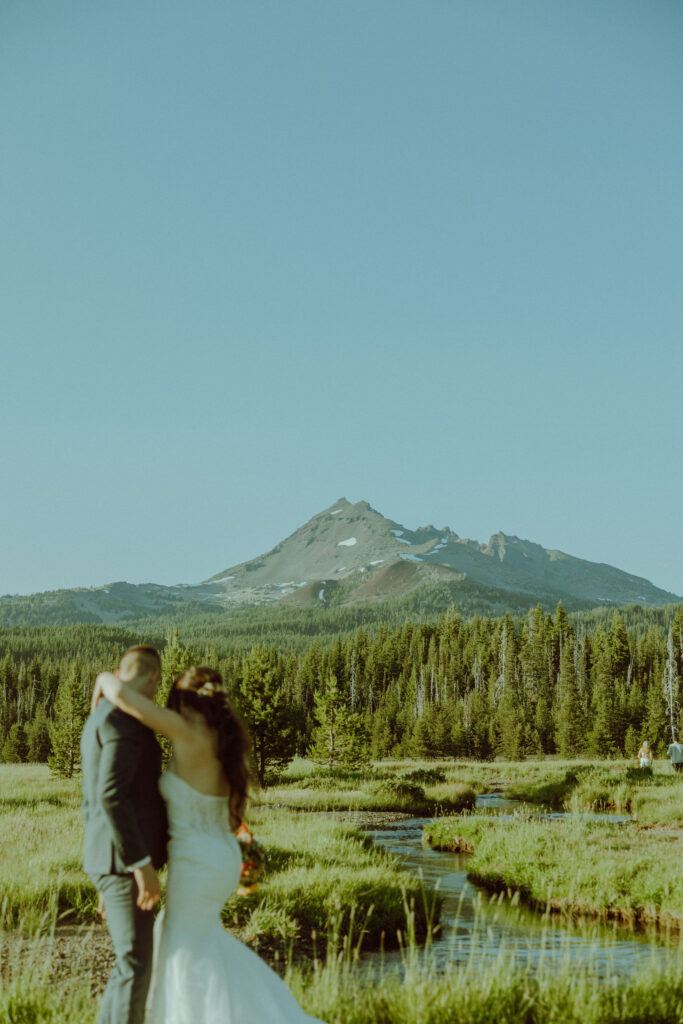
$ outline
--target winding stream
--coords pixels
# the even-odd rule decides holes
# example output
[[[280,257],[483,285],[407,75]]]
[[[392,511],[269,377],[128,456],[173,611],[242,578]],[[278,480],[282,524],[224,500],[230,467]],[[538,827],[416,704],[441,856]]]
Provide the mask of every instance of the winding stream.
[[[554,918],[547,920],[505,900],[491,899],[467,880],[467,856],[433,850],[422,844],[422,828],[432,819],[416,818],[394,823],[368,832],[375,842],[397,856],[405,868],[421,876],[427,888],[437,888],[443,899],[440,931],[427,952],[420,950],[417,957],[428,957],[437,971],[445,971],[449,965],[462,964],[485,967],[500,957],[502,950],[518,967],[538,965],[543,961],[580,967],[602,977],[625,976],[640,966],[677,956],[677,945],[622,929],[588,924],[571,925]],[[568,815],[541,812],[495,794],[486,794],[478,798],[478,807],[494,810],[506,818],[523,807],[545,818],[562,819]],[[383,970],[402,967],[406,956],[399,951],[365,954],[366,964],[381,964]],[[630,819],[624,815],[589,815],[602,820],[606,827],[616,827]]]

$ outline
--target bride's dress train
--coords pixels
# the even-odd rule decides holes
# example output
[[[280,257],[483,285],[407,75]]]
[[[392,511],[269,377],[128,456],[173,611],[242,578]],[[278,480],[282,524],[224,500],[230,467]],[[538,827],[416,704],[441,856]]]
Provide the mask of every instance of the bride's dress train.
[[[202,795],[169,770],[161,777],[160,788],[168,809],[170,840],[166,908],[155,925],[155,963],[145,1019],[146,1024],[322,1024],[304,1013],[283,981],[262,959],[223,929],[219,914],[227,898],[237,887],[241,866],[241,848],[229,829],[227,798]]]

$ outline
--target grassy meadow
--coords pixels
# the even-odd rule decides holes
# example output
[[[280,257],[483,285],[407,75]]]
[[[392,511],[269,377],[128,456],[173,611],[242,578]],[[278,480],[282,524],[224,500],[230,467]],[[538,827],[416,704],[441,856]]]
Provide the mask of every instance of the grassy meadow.
[[[416,816],[429,816],[437,813],[454,814],[474,810],[477,794],[470,784],[451,777],[452,773],[442,767],[408,762],[381,765],[359,771],[336,768],[321,768],[301,758],[294,761],[285,772],[273,778],[268,786],[255,796],[256,805],[311,811],[380,811],[406,813]]]
[[[425,934],[428,916],[438,915],[438,901],[423,894],[418,880],[398,868],[396,861],[352,825],[327,816],[298,814],[278,807],[255,806],[248,821],[267,850],[267,866],[259,891],[245,898],[234,896],[225,907],[224,918],[250,944],[284,952],[292,945],[311,947],[317,937],[324,944],[333,930],[366,947],[397,944],[397,932],[406,926],[406,906],[414,908],[417,933]],[[79,782],[53,779],[43,766],[1,765],[0,774],[0,905],[5,926],[37,927],[43,921],[97,920],[95,890],[81,868],[82,837]]]
[[[52,778],[45,765],[0,765],[0,908],[5,925],[22,921],[25,927],[49,920],[75,916],[96,919],[96,897],[92,886],[81,869],[82,837],[79,784],[73,781]]]
[[[653,928],[665,931],[683,931],[683,778],[674,774],[669,765],[662,762],[652,772],[621,766],[582,765],[556,768],[549,777],[536,776],[511,782],[505,789],[506,796],[570,813],[562,822],[543,820],[519,809],[512,821],[495,817],[439,818],[426,827],[425,840],[434,848],[473,853],[468,866],[469,879],[491,892],[516,892],[523,902],[535,910],[619,922],[630,927]],[[635,820],[614,824],[591,815],[602,810],[630,813]]]
[[[331,1024],[471,1024],[498,1022],[609,1024],[616,1022],[683,1022],[683,957],[678,954],[622,981],[605,982],[573,964],[548,960],[520,969],[501,948],[499,960],[483,965],[476,960],[437,974],[429,959],[413,957],[414,944],[430,942],[429,922],[438,920],[439,904],[389,854],[374,846],[357,825],[378,812],[388,815],[436,816],[426,830],[434,847],[455,848],[460,841],[475,850],[468,864],[471,877],[493,892],[518,892],[532,908],[615,919],[634,927],[646,924],[675,930],[683,915],[683,781],[660,763],[652,776],[631,770],[626,763],[579,764],[548,761],[514,763],[430,762],[383,763],[365,772],[328,771],[299,760],[255,797],[248,819],[269,857],[261,888],[248,898],[231,897],[223,912],[227,926],[269,960],[286,966],[288,982],[306,1010]],[[88,928],[96,920],[94,891],[80,869],[80,784],[51,778],[45,767],[3,764],[0,768],[0,884],[2,963],[0,986],[0,1024],[93,1024],[97,1012],[92,962],[79,962],[84,946],[75,946],[68,970],[55,973],[54,947],[64,921]],[[497,792],[535,804],[578,811],[608,808],[627,810],[637,821],[612,826],[574,814],[561,822],[537,820],[523,809],[504,819],[471,814],[478,793]],[[405,970],[368,977],[356,962],[358,951],[395,945],[401,932]]]
[[[437,975],[422,967],[408,968],[402,976],[391,974],[369,985],[360,975],[352,962],[332,959],[323,965],[317,961],[309,971],[294,966],[285,977],[304,1010],[330,1024],[491,1024],[492,1020],[500,1024],[679,1024],[683,1019],[683,966],[678,958],[666,969],[653,965],[620,984],[606,984],[587,973],[549,963],[530,970],[519,970],[503,955],[481,973],[464,968]],[[86,982],[67,983],[56,989],[43,966],[37,963],[5,982],[0,997],[0,1024],[94,1024],[97,1010]]]
[[[247,898],[233,896],[224,909],[224,919],[239,937],[264,954],[274,950],[281,954],[324,951],[334,935],[340,947],[371,949],[396,946],[400,935],[406,931],[406,907],[410,912],[417,936],[424,937],[430,923],[438,921],[439,901],[435,895],[424,892],[418,879],[398,867],[395,858],[376,846],[355,827],[345,822],[316,815],[297,814],[278,808],[258,809],[250,815],[250,824],[267,851],[267,863],[262,883],[257,892]]]

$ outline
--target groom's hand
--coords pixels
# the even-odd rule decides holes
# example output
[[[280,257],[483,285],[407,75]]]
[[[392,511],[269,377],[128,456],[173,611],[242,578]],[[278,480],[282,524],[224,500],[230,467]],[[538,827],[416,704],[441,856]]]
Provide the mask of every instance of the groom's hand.
[[[151,910],[158,902],[160,898],[160,885],[157,873],[151,863],[149,863],[139,868],[136,868],[133,873],[138,887],[137,906],[144,910]]]

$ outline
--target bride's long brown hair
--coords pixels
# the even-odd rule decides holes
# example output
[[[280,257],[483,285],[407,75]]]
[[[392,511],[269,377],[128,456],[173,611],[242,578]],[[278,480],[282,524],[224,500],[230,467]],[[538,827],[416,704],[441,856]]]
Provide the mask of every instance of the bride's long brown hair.
[[[167,707],[180,713],[183,708],[189,708],[200,713],[217,735],[217,756],[224,770],[230,789],[229,803],[231,826],[237,829],[243,817],[251,775],[250,767],[251,741],[243,723],[229,702],[223,689],[223,681],[219,672],[206,666],[193,666],[185,671],[174,683],[170,691],[167,702]]]

